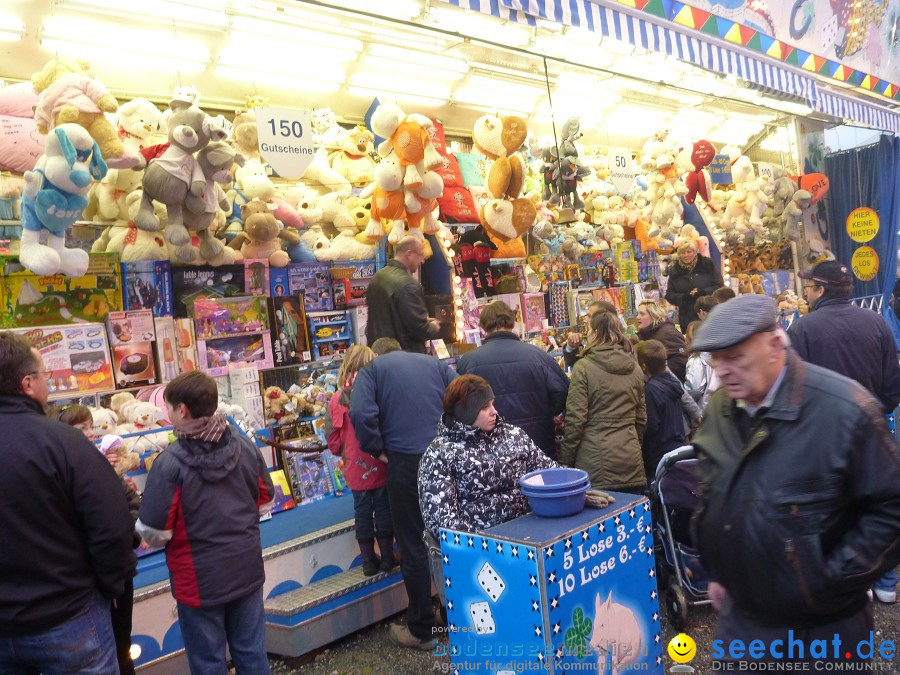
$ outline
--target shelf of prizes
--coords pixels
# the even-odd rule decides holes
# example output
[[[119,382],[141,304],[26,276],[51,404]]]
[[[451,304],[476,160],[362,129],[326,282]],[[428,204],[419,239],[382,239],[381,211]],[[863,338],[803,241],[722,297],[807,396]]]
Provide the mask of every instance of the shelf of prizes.
[[[663,294],[660,258],[656,251],[642,251],[638,239],[618,242],[614,249],[583,252],[571,258],[561,255],[537,254],[522,258],[494,259],[476,267],[459,255],[454,257],[453,281],[456,333],[459,339],[455,351],[462,353],[480,345],[483,334],[479,327],[480,309],[487,304],[501,299],[517,313],[517,331],[523,339],[558,355],[570,330],[586,331],[585,319],[589,307],[595,300],[610,302],[625,319],[627,331],[636,332],[633,320],[639,303],[646,298],[659,298]]]
[[[214,377],[220,390],[220,408],[242,432],[257,443],[270,469],[277,493],[275,513],[261,526],[266,568],[265,592],[268,632],[277,634],[286,620],[302,623],[307,641],[298,647],[287,644],[282,652],[308,651],[372,622],[364,617],[318,620],[327,604],[339,614],[364,597],[376,621],[402,609],[405,601],[399,574],[383,574],[374,580],[362,576],[353,529],[353,501],[343,479],[343,460],[324,451],[324,411],[336,384],[336,373],[346,348],[365,339],[365,288],[377,268],[375,260],[293,263],[279,269],[262,259],[217,266],[174,266],[168,261],[120,262],[116,254],[92,253],[84,276],[37,275],[24,268],[15,256],[0,257],[0,327],[22,333],[40,351],[49,372],[50,405],[80,403],[92,407],[95,434],[122,434],[133,469],[127,475],[140,491],[155,458],[173,439],[162,395],[165,383],[182,373],[198,369]],[[132,655],[142,672],[183,672],[183,645],[169,588],[164,552],[141,546],[136,580]],[[334,600],[335,583],[343,589]],[[268,650],[278,651],[277,639]]]

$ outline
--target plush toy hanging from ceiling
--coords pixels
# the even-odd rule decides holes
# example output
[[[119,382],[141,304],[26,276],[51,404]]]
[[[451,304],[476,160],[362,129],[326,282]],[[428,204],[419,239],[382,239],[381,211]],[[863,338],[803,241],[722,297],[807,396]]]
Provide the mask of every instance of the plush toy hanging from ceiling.
[[[38,131],[44,135],[60,124],[73,123],[82,126],[97,143],[104,160],[116,168],[130,168],[140,164],[139,156],[127,151],[114,126],[105,118],[105,113],[114,113],[118,108],[118,103],[101,82],[90,75],[90,66],[88,62],[55,57],[38,72],[32,75],[31,81],[39,95],[34,115]]]
[[[580,131],[580,119],[572,117],[563,126],[561,132],[562,141],[559,146],[558,160],[553,172],[553,178],[557,185],[557,203],[561,197],[564,205],[577,209],[582,209],[585,205],[578,193],[578,182],[585,177],[590,174],[590,169],[581,163],[576,142],[583,135]]]
[[[22,216],[22,235],[19,259],[23,266],[41,277],[61,273],[71,277],[79,277],[85,274],[89,261],[87,252],[79,249],[66,249],[65,244],[65,233],[79,217],[87,204],[86,196],[92,180],[101,180],[106,174],[107,168],[97,143],[82,126],[75,124],[63,124],[54,128],[47,138],[44,152],[34,171],[26,172]],[[41,231],[46,231],[47,245],[40,244]]]
[[[516,258],[525,257],[525,247],[521,237],[536,222],[537,214],[533,201],[521,196],[524,183],[524,164],[516,152],[523,144],[527,135],[527,127],[524,119],[513,116],[499,117],[487,115],[476,121],[473,132],[474,145],[493,161],[489,169],[487,184],[487,192],[492,199],[481,208],[480,222],[498,249],[491,254],[495,258]]]
[[[434,215],[437,205],[437,198],[443,191],[443,180],[435,170],[444,162],[432,144],[429,132],[434,123],[425,116],[416,114],[406,115],[395,103],[387,102],[380,105],[373,114],[371,121],[373,133],[386,139],[378,147],[378,152],[384,159],[378,165],[374,173],[375,180],[361,196],[372,196],[371,217],[364,234],[373,241],[386,235],[381,220],[391,221],[393,225],[388,238],[390,243],[397,243],[407,234],[424,240],[424,234],[435,234],[441,226]],[[404,220],[409,230],[404,230]]]
[[[140,209],[134,222],[138,228],[151,232],[160,230],[160,223],[154,213],[152,203],[154,199],[165,204],[168,217],[165,235],[167,241],[174,246],[182,247],[191,243],[191,237],[184,224],[183,211],[186,198],[190,195],[201,200],[206,193],[207,179],[195,155],[212,141],[225,141],[226,132],[214,124],[210,117],[192,102],[176,96],[170,103],[173,113],[169,121],[169,145],[162,154],[151,160],[146,169],[143,180],[143,195]]]
[[[686,171],[684,178],[687,189],[685,196],[685,201],[690,204],[694,203],[698,194],[705,202],[709,201],[712,188],[710,175],[706,169],[714,159],[716,151],[713,145],[705,140],[700,140],[685,148],[679,153],[678,162],[681,168]]]

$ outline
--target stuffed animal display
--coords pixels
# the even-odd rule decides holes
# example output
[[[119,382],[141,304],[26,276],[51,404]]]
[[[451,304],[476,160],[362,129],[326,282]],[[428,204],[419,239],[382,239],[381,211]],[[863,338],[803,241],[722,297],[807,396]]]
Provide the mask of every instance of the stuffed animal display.
[[[524,184],[524,163],[517,153],[524,143],[528,132],[525,120],[515,116],[498,117],[486,114],[476,121],[473,131],[474,143],[491,161],[486,185],[490,199],[483,205],[479,214],[481,224],[497,248],[491,255],[495,258],[525,257],[525,246],[521,237],[536,222],[537,214],[534,201],[521,195]]]
[[[354,129],[343,133],[340,143],[340,150],[332,154],[331,165],[332,169],[343,176],[355,187],[365,187],[374,180],[374,171],[376,164],[374,159],[370,156],[374,149],[374,135],[361,124]]]
[[[387,234],[381,220],[391,221],[392,227],[388,239],[391,243],[397,243],[407,234],[424,240],[424,234],[434,234],[440,229],[434,213],[437,207],[437,197],[443,192],[443,179],[435,170],[444,162],[433,146],[428,129],[434,126],[431,120],[421,115],[407,115],[395,104],[387,102],[380,105],[374,112],[371,123],[374,132],[385,139],[378,147],[378,153],[383,159],[376,168],[372,185],[361,193],[363,197],[372,197],[371,217],[364,234],[374,242]]]
[[[291,244],[298,244],[301,236],[292,228],[283,228],[270,209],[266,202],[255,200],[241,206],[244,231],[229,243],[232,248],[239,249],[245,259],[266,259],[272,267],[285,267],[291,259],[281,246],[281,241]]]
[[[191,238],[185,225],[183,213],[185,200],[189,194],[198,199],[203,198],[207,188],[207,179],[195,155],[212,141],[225,141],[226,131],[215,126],[210,117],[197,106],[175,97],[170,103],[173,113],[169,121],[169,146],[162,154],[149,162],[143,180],[143,193],[141,205],[135,221],[136,227],[149,231],[159,231],[159,221],[153,213],[152,199],[165,204],[168,218],[165,234],[166,240],[175,247],[189,245]]]
[[[86,196],[92,180],[101,180],[106,174],[107,168],[97,143],[81,125],[63,124],[55,127],[47,139],[44,153],[34,170],[26,173],[22,213],[22,237],[20,255],[22,265],[37,275],[46,276],[60,272],[71,277],[84,276],[88,266],[88,253],[79,249],[65,248],[65,233],[79,217],[87,204]],[[46,232],[47,244],[40,244],[40,234]]]
[[[128,154],[112,123],[105,117],[105,113],[116,113],[119,104],[102,83],[91,76],[89,62],[56,57],[46,63],[40,71],[32,75],[31,81],[39,95],[34,114],[38,132],[45,134],[61,124],[77,124],[83,127],[97,143],[104,160],[119,168],[130,168],[140,163],[137,154]]]

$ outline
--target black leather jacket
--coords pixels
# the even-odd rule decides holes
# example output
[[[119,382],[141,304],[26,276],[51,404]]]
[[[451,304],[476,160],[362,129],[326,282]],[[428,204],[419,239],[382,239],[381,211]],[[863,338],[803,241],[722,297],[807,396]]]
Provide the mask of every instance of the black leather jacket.
[[[789,350],[787,370],[771,407],[750,420],[722,388],[712,396],[704,420],[693,441],[698,450],[703,497],[695,515],[695,532],[704,562],[714,578],[726,588],[737,610],[765,625],[799,628],[820,625],[852,615],[865,606],[867,588],[900,561],[900,459],[879,404],[862,386],[830,371],[805,363]]]
[[[367,341],[370,346],[380,337],[391,337],[397,339],[405,351],[424,353],[426,340],[436,337],[439,331],[437,327],[429,322],[422,286],[409,273],[400,261],[390,260],[373,278],[367,290],[368,318],[366,328]]]

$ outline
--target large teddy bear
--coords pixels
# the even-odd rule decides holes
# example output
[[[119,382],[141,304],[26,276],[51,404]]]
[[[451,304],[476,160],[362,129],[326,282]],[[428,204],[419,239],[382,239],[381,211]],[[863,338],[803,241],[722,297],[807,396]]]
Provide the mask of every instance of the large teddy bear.
[[[374,135],[363,126],[359,124],[355,129],[345,132],[342,137],[340,150],[333,155],[331,165],[334,170],[343,176],[355,187],[363,187],[374,181],[374,171],[376,164],[370,155],[374,146]]]
[[[300,241],[300,235],[292,228],[286,228],[282,229],[278,221],[270,210],[266,202],[255,200],[242,206],[242,219],[244,223],[244,231],[232,240],[230,247],[240,250],[245,259],[267,259],[271,267],[285,267],[291,259],[282,248],[281,243],[296,244]]]
[[[435,170],[443,164],[442,158],[432,144],[429,130],[433,129],[433,122],[426,117],[416,114],[407,115],[395,104],[387,102],[379,106],[373,114],[371,124],[374,132],[385,139],[378,147],[379,154],[384,158],[377,168],[371,194],[373,201],[371,219],[365,233],[373,241],[386,235],[381,219],[392,221],[394,225],[388,238],[391,243],[398,243],[406,234],[424,240],[424,234],[435,234],[440,226],[432,214],[437,207],[437,197],[443,192],[443,180]],[[362,196],[367,197],[369,193],[364,191]],[[405,220],[408,230],[402,227]]]
[[[114,166],[129,168],[139,163],[136,155],[126,156],[126,148],[119,138],[115,128],[106,117],[104,113],[114,113],[118,108],[118,103],[101,82],[90,76],[90,65],[84,61],[75,61],[56,57],[45,64],[40,71],[32,75],[31,81],[39,95],[34,114],[38,131],[43,134],[62,124],[73,123],[84,127],[97,143],[104,160]],[[124,160],[120,166],[117,160]]]
[[[231,144],[235,149],[246,161],[255,160],[260,160],[258,136],[257,123],[256,117],[254,111],[248,111],[237,114],[233,119],[231,133]]]
[[[159,130],[162,119],[162,113],[151,101],[141,98],[136,98],[125,103],[118,108],[117,134],[125,147],[136,154],[142,149],[152,144],[150,139],[154,133]]]
[[[165,233],[166,240],[174,246],[182,246],[191,242],[190,234],[184,225],[183,206],[189,193],[201,199],[207,187],[207,180],[194,154],[213,141],[223,141],[227,135],[224,130],[214,125],[210,117],[197,106],[175,97],[170,103],[173,113],[169,121],[169,146],[161,155],[151,160],[145,171],[143,182],[143,198],[135,223],[137,227],[150,231],[159,231],[159,222],[153,211],[152,201],[156,200],[166,205],[168,222]]]

